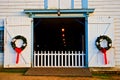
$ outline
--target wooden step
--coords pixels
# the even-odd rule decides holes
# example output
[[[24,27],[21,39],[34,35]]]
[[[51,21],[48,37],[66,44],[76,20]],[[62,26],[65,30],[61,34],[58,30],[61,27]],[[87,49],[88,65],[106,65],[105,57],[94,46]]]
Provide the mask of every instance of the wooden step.
[[[90,68],[56,68],[52,67],[54,68],[32,68],[28,69],[28,70],[25,74],[25,75],[30,76],[74,76],[87,77],[91,77],[92,75],[92,74],[89,69]]]

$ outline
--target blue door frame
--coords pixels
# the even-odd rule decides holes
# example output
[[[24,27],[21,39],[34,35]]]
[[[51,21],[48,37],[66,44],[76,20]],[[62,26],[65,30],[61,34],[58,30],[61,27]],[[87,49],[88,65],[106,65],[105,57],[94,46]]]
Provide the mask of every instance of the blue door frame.
[[[50,9],[52,10],[48,9],[37,10],[35,9],[36,10],[32,9],[25,9],[24,12],[29,15],[30,18],[79,18],[84,17],[85,19],[85,50],[86,58],[85,62],[86,66],[85,66],[87,69],[88,65],[88,17],[89,13],[93,13],[94,9],[67,9],[69,10],[65,9],[59,9],[61,10],[54,9]],[[58,14],[58,10],[60,14],[81,14],[84,16],[34,16],[37,14],[47,14],[45,15],[52,14]],[[33,40],[33,36],[32,34],[32,38]]]
[[[85,66],[87,68],[88,67],[88,18],[87,15],[85,15],[86,17],[84,17],[85,18],[85,54],[87,55],[85,56]],[[37,18],[46,18],[46,17],[37,17]],[[59,18],[59,17],[50,17],[50,18]],[[32,35],[32,39],[35,37]],[[33,19],[36,18],[36,17],[32,17]],[[66,18],[66,17],[62,17],[62,18]],[[81,18],[81,17],[77,17],[77,18]],[[72,18],[74,18],[73,15]],[[31,26],[34,27],[34,25]],[[32,31],[32,34],[33,34],[33,31]],[[49,17],[47,17],[48,19]],[[69,16],[68,18],[70,18]],[[34,40],[32,40],[34,42]],[[76,18],[76,17],[75,17]],[[83,18],[83,17],[82,17]],[[34,24],[34,23],[33,23]]]
[[[86,67],[88,67],[88,15],[87,14],[83,14],[86,16],[85,19],[85,47],[86,59]]]

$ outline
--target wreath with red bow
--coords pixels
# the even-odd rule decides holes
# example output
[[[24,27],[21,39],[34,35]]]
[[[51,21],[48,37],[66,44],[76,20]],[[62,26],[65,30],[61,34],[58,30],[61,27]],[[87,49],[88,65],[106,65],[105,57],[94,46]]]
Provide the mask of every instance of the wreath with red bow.
[[[16,36],[12,39],[11,44],[12,48],[16,51],[17,55],[16,60],[16,64],[18,64],[19,60],[19,54],[25,49],[27,45],[27,41],[26,38],[20,35],[19,35],[17,36]],[[23,42],[22,46],[20,48],[16,46],[15,42],[19,39],[21,39]]]
[[[105,64],[107,64],[107,60],[106,51],[110,49],[112,46],[112,41],[108,36],[104,35],[100,36],[96,39],[96,40],[95,44],[98,49],[104,54],[104,58]],[[102,47],[100,43],[104,40],[108,41],[107,42],[107,47]]]
[[[96,39],[96,44],[95,44],[98,49],[100,50],[104,48],[104,49],[109,50],[112,46],[112,41],[108,36],[104,35],[100,36]],[[107,42],[107,47],[101,47],[100,41],[101,42],[104,40],[108,41]]]

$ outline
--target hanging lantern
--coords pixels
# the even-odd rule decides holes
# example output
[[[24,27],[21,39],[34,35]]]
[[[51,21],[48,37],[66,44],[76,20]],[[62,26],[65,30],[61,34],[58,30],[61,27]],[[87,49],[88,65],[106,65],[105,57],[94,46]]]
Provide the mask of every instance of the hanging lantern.
[[[63,33],[65,30],[64,28],[61,29]]]
[[[62,37],[65,37],[65,34],[62,34]]]

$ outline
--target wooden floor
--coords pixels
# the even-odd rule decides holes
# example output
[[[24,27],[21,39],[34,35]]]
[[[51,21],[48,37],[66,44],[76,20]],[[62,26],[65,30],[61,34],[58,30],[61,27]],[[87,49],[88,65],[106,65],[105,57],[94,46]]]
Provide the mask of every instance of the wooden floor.
[[[91,77],[92,75],[92,74],[89,70],[88,68],[32,68],[28,69],[28,70],[25,74],[25,75],[30,76],[73,76],[86,77]]]

